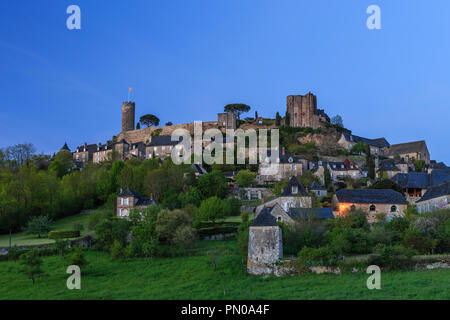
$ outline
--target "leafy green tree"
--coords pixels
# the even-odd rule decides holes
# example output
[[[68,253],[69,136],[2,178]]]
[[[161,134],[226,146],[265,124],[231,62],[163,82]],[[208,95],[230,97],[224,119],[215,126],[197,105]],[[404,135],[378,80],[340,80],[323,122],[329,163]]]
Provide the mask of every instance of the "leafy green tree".
[[[42,259],[40,258],[38,252],[34,249],[29,250],[20,256],[19,261],[19,262],[22,267],[21,271],[27,275],[32,281],[34,286],[36,276],[42,273],[41,267],[42,263]]]
[[[152,114],[148,114],[141,116],[139,122],[147,127],[156,126],[158,126],[160,122],[160,119],[154,115]]]
[[[330,172],[328,168],[328,166],[324,166],[324,181],[326,189],[329,190],[332,185],[332,181]]]
[[[239,103],[237,104],[229,104],[224,107],[224,112],[231,112],[235,114],[236,116],[236,118],[240,120],[240,115],[243,113],[250,111],[251,107],[245,104]]]
[[[227,198],[224,203],[224,212],[225,216],[236,216],[240,215],[240,211],[242,204],[240,200],[238,198],[234,197],[229,197],[231,198]]]
[[[368,170],[368,175],[369,179],[374,180],[375,178],[375,164],[373,156],[372,157],[370,147],[367,143],[366,146],[366,152],[365,150],[366,156],[366,163]]]
[[[285,119],[285,125],[286,127],[290,127],[290,115],[286,110]]]
[[[215,221],[224,217],[225,213],[225,208],[224,201],[219,198],[215,196],[214,196],[207,199],[203,200],[201,204],[199,209],[198,218],[203,219],[201,220],[212,221],[215,225]]]
[[[243,211],[240,216],[241,218],[242,223],[244,223],[248,222],[249,218],[249,213],[247,211]]]
[[[140,122],[138,122],[136,126],[136,130],[140,130],[141,129],[140,124]]]
[[[256,174],[257,173],[246,170],[240,170],[235,176],[235,180],[237,184],[241,187],[247,187],[254,184],[255,183],[256,175]]]
[[[281,122],[282,118],[279,113],[278,111],[276,114],[275,122],[277,127],[281,125]]]
[[[194,245],[196,238],[195,230],[190,226],[186,225],[185,225],[178,227],[175,232],[173,239],[173,243],[177,246],[181,248],[186,249],[190,248]]]
[[[214,170],[207,174],[200,176],[197,183],[197,187],[203,195],[203,198],[207,198],[215,196],[220,198],[224,198],[228,191],[228,186],[227,181],[225,177],[221,171]]]
[[[174,237],[176,230],[180,227],[187,226],[192,227],[192,218],[188,214],[181,210],[173,210],[171,211],[166,209],[159,212],[157,216],[156,225],[155,229],[160,241],[167,244],[174,244]]]
[[[57,176],[61,178],[63,176],[70,172],[73,169],[74,165],[71,153],[66,151],[59,151],[55,156],[54,160],[50,163],[49,170],[51,172],[55,172]]]
[[[66,240],[61,240],[57,239],[54,244],[54,248],[58,254],[60,254],[63,260],[65,258],[65,254],[67,253],[69,248],[68,247],[68,241]]]
[[[30,219],[27,226],[27,233],[32,234],[37,234],[39,239],[40,237],[41,239],[41,234],[48,234],[48,233],[51,229],[51,220],[46,216],[38,216]]]
[[[352,147],[350,152],[353,154],[357,154],[361,155],[361,154],[366,152],[366,144],[362,142],[358,142]]]
[[[81,268],[82,267],[87,265],[88,264],[83,251],[80,247],[76,247],[70,258],[70,264],[72,265],[76,265]]]

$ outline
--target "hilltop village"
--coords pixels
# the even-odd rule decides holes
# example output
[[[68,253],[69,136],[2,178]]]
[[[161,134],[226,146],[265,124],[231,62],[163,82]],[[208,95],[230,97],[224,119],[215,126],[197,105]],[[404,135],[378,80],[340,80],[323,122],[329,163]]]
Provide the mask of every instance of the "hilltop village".
[[[391,145],[385,137],[371,138],[361,137],[344,128],[340,116],[330,119],[323,109],[318,109],[316,96],[310,92],[305,95],[287,96],[286,111],[283,118],[277,111],[275,118],[262,118],[255,111],[255,116],[242,119],[239,114],[251,108],[225,107],[226,112],[218,113],[217,120],[202,122],[203,131],[214,128],[224,132],[228,129],[256,130],[278,128],[280,132],[280,148],[267,151],[269,155],[276,152],[277,163],[260,162],[256,165],[233,166],[225,165],[214,167],[222,171],[228,182],[228,197],[237,197],[244,201],[240,211],[254,212],[255,218],[249,230],[248,263],[248,272],[258,274],[274,272],[266,265],[278,261],[282,256],[281,231],[279,223],[291,224],[298,219],[316,219],[323,220],[345,215],[353,209],[365,212],[369,223],[375,223],[381,215],[389,219],[403,216],[410,206],[415,207],[419,213],[440,210],[450,207],[450,168],[443,163],[432,160],[425,141],[408,141],[404,143]],[[146,118],[153,119],[153,127],[143,120],[135,122],[135,102],[123,102],[122,107],[122,121],[121,132],[105,143],[91,144],[85,143],[71,151],[66,143],[60,151],[71,152],[74,166],[81,171],[87,163],[101,163],[105,161],[135,159],[157,159],[164,160],[170,158],[173,148],[180,142],[171,140],[171,133],[177,129],[185,129],[193,135],[194,123],[158,125],[153,114]],[[117,194],[116,216],[127,218],[132,210],[140,210],[157,203],[153,196],[143,197],[133,190],[126,189]],[[190,167],[197,179],[211,171],[211,167],[203,163],[195,163]],[[250,174],[250,182],[242,183],[242,170]],[[235,143],[224,138],[223,147]],[[201,146],[206,147],[212,142],[204,140]]]

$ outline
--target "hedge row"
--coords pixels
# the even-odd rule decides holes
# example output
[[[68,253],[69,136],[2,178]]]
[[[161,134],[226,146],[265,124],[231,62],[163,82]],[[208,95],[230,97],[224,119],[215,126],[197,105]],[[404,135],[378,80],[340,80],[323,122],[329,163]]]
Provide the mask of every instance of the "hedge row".
[[[53,239],[59,239],[72,238],[76,238],[80,236],[80,231],[74,230],[53,230],[55,231],[50,231],[48,235],[48,238]]]
[[[238,228],[237,227],[229,226],[223,226],[225,227],[206,228],[198,230],[198,234],[200,238],[203,238],[209,236],[221,234],[228,234],[237,232]]]
[[[230,227],[240,227],[238,226],[242,223],[238,222],[217,222],[214,224],[211,222],[197,222],[195,226],[198,229],[211,228]]]

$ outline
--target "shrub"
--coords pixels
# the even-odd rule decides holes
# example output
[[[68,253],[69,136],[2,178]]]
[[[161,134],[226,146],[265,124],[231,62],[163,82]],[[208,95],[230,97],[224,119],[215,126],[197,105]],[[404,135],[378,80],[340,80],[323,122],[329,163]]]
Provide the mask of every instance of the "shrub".
[[[38,216],[30,219],[28,223],[26,231],[30,234],[37,234],[39,239],[41,236],[41,234],[47,234],[50,230],[51,219],[50,219],[46,216]]]
[[[414,263],[413,256],[418,253],[413,249],[405,247],[401,245],[397,245],[393,246],[379,246],[376,250],[376,254],[370,256],[368,261],[369,265],[377,265],[377,266],[389,269],[407,269],[412,267]]]
[[[331,266],[336,265],[337,261],[337,257],[329,247],[310,248],[305,246],[298,254],[298,259],[299,263],[305,266]]]
[[[79,247],[75,249],[71,256],[70,263],[72,265],[76,265],[80,267],[80,268],[87,265],[87,262],[85,258],[84,253],[81,248],[80,249]]]
[[[185,249],[190,248],[194,245],[196,238],[195,230],[192,227],[184,225],[177,228],[174,235],[173,240],[172,240],[174,244],[180,247]]]
[[[110,249],[110,251],[112,258],[117,259],[123,258],[125,254],[125,251],[122,243],[118,240],[114,240],[114,241]]]
[[[84,225],[80,223],[78,223],[74,225],[73,229],[80,232],[81,233],[84,229]]]
[[[32,281],[34,286],[35,281],[35,277],[39,274],[43,273],[42,272],[40,268],[42,264],[42,260],[39,256],[38,252],[36,250],[32,249],[20,255],[20,263],[22,267],[21,271],[27,275]]]
[[[405,234],[404,238],[402,242],[403,246],[417,250],[420,253],[424,254],[433,253],[434,248],[436,247],[437,241],[426,237],[422,235],[419,231],[410,229],[408,229]]]
[[[249,218],[249,213],[245,211],[241,213],[240,218],[241,216],[241,221],[244,223],[248,222]]]
[[[320,222],[306,221],[297,221],[293,224],[286,225],[281,223],[282,230],[283,248],[284,253],[288,255],[296,255],[304,246],[311,247],[316,247],[321,245],[325,245],[326,241],[326,229],[324,225]]]
[[[249,231],[249,222],[244,222],[239,226],[237,234],[237,245],[239,252],[241,256],[242,257],[246,259],[248,254]]]
[[[156,226],[155,230],[161,242],[168,244],[174,244],[174,236],[176,231],[179,227],[186,226],[192,227],[192,218],[188,214],[183,211],[179,210],[175,210],[171,211],[167,210],[161,210],[157,215]]]
[[[50,231],[48,234],[48,238],[53,239],[59,239],[76,238],[80,236],[80,231],[74,230],[53,230],[55,231]]]

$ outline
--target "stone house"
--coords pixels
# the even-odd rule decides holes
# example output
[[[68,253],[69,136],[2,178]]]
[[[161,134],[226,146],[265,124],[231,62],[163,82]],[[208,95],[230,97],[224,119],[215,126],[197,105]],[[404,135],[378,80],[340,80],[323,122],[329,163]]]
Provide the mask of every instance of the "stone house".
[[[146,147],[145,143],[141,142],[137,142],[139,143],[135,143],[131,144],[127,158],[132,158],[130,157],[141,159],[139,160],[144,160],[146,156]]]
[[[308,190],[313,193],[318,197],[323,197],[327,196],[327,190],[323,186],[319,184],[315,181],[313,181],[312,185],[311,183],[311,188]]]
[[[380,162],[378,168],[376,168],[376,176],[379,178],[383,178],[390,179],[397,174],[402,172],[402,170],[396,165],[394,160],[392,159],[387,159]]]
[[[155,205],[156,203],[151,194],[150,198],[146,198],[135,192],[131,190],[127,189],[128,190],[122,190],[117,196],[117,204],[116,217],[128,217],[134,208],[135,209],[142,210],[147,207],[151,205]]]
[[[279,197],[278,197],[258,206],[255,211],[255,214],[258,215],[261,210],[265,207],[272,207],[277,204],[286,212],[288,212],[290,208],[312,208],[312,196],[308,194],[308,193],[304,187],[298,180],[294,175],[290,180],[283,190]]]
[[[251,274],[261,275],[262,274],[270,274],[274,272],[274,264],[283,257],[282,236],[282,231],[280,227],[277,223],[275,217],[272,216],[267,208],[264,208],[258,216],[254,220],[250,226],[249,231],[248,253],[247,266],[247,272]]]
[[[403,216],[408,204],[408,203],[402,194],[390,189],[342,189],[335,193],[332,200],[334,211],[337,216],[348,214],[352,208],[366,212],[368,216],[368,222],[371,223],[376,222],[377,215],[384,213],[393,216]]]
[[[403,190],[403,192],[408,202],[413,204],[425,195],[425,192],[431,187],[441,184],[445,182],[450,181],[450,172],[443,170],[432,170],[431,173],[425,172],[419,172],[399,173],[390,179],[400,186]]]
[[[363,173],[356,164],[348,159],[346,159],[342,162],[327,162],[326,164],[331,176],[332,182],[336,182],[346,177],[349,177],[356,180],[363,177]]]
[[[114,150],[114,145],[110,142],[106,143],[108,144],[103,145],[99,143],[97,147],[97,152],[96,150],[93,154],[93,162],[96,163],[100,163],[107,160],[111,158],[111,155]]]
[[[426,165],[430,165],[430,154],[427,147],[426,142],[422,140],[423,141],[418,141],[399,144],[391,145],[387,154],[388,158],[395,158],[397,157],[407,162],[413,162],[416,160],[424,160]]]
[[[432,187],[427,190],[424,195],[421,199],[417,201],[416,206],[419,213],[431,212],[446,209],[450,209],[450,181]]]
[[[290,178],[294,176],[298,176],[302,175],[304,171],[307,167],[307,160],[302,157],[293,155],[290,153],[283,147],[280,152],[279,150],[268,150],[266,158],[263,162],[259,164],[258,171],[258,179],[261,184],[267,183],[271,183],[279,181],[285,178]],[[272,152],[276,153],[276,162],[271,162]]]
[[[370,139],[366,138],[350,134],[351,133],[344,132],[338,141],[338,145],[345,149],[349,151],[358,143],[363,143],[369,145],[372,154],[379,155],[383,155],[390,145],[387,140],[383,137],[384,138]]]
[[[97,150],[97,145],[95,144],[90,144],[84,143],[84,145],[82,146],[77,147],[75,151],[72,153],[73,159],[74,161],[83,163],[92,162],[94,154]]]
[[[183,140],[180,136],[178,141],[172,141],[171,136],[155,136],[157,137],[152,137],[150,143],[146,147],[146,158],[148,159],[155,158],[159,158],[163,159],[171,156],[173,148]]]
[[[222,127],[228,129],[233,129],[233,130],[237,129],[237,121],[236,116],[235,114],[231,112],[226,112],[228,113],[218,113],[218,119],[217,123],[219,127]]]

